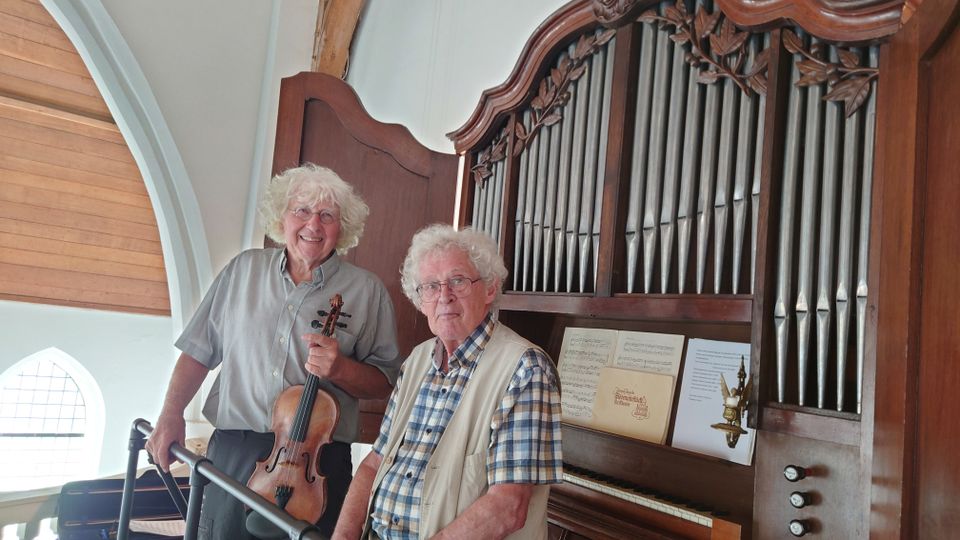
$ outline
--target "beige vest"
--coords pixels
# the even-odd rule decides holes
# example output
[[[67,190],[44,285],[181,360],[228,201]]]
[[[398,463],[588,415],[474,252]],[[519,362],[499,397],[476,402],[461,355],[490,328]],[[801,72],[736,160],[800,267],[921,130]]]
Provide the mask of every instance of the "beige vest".
[[[491,436],[490,422],[500,403],[524,350],[537,347],[498,322],[491,337],[480,357],[475,371],[465,388],[457,407],[427,466],[422,493],[419,520],[420,538],[429,538],[450,523],[472,503],[487,491],[487,452]],[[431,339],[415,348],[406,362],[403,385],[398,389],[396,408],[383,459],[372,487],[368,517],[372,511],[373,497],[386,472],[393,463],[422,381],[430,365],[435,341]],[[547,504],[549,485],[535,485],[529,504],[525,526],[507,538],[513,539],[547,539]]]

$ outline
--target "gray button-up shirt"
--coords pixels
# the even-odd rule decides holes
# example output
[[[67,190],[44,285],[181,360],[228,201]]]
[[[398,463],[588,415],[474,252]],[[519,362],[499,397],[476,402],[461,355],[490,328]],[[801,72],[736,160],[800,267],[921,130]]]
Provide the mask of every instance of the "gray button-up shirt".
[[[317,310],[329,311],[331,298],[337,293],[343,297],[343,311],[352,317],[339,319],[348,327],[335,329],[341,354],[378,368],[394,384],[402,360],[399,356],[393,306],[385,286],[374,274],[343,261],[335,254],[314,271],[312,281],[295,285],[287,272],[285,251],[281,249],[256,249],[245,251],[230,261],[211,286],[198,309],[176,343],[178,348],[209,368],[222,367],[203,409],[206,418],[219,429],[245,429],[263,432],[270,431],[273,406],[281,391],[292,385],[304,384],[307,374],[304,364],[308,355],[308,345],[300,338],[303,334],[320,332],[310,326],[313,320],[323,321]],[[321,387],[331,392],[341,405],[341,416],[333,439],[352,443],[358,434],[358,404],[356,399],[328,381],[321,380]]]

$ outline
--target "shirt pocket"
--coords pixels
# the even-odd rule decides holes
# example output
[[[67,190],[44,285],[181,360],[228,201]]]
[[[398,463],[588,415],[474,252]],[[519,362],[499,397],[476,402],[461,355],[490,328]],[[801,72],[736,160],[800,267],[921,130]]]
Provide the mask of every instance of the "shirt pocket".
[[[359,360],[361,359],[356,358],[355,350],[358,337],[338,327],[335,331],[334,336],[338,341],[340,353],[346,356]]]

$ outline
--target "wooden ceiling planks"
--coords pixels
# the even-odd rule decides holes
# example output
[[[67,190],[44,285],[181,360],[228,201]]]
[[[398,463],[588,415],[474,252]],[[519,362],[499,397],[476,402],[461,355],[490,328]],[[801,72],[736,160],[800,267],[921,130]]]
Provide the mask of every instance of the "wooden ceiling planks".
[[[140,172],[86,67],[64,33],[37,0],[0,0],[0,299],[140,313],[169,315],[170,307],[161,243],[153,209]]]

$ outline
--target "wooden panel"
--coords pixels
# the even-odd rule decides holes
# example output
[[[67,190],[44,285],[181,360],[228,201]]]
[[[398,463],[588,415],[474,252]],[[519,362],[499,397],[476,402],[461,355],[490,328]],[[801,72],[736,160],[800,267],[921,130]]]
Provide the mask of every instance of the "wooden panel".
[[[87,70],[71,42],[37,0],[0,0],[0,276],[0,299],[167,315],[170,309],[163,256],[154,211],[136,163]]]
[[[143,195],[147,196],[147,190],[139,176],[128,178],[105,175],[95,171],[85,171],[71,167],[34,161],[20,156],[5,155],[0,151],[0,168],[15,171],[25,172],[88,186],[104,187],[112,190]]]
[[[960,93],[960,26],[954,23],[942,45],[937,47],[926,68],[926,184],[923,225],[920,327],[918,358],[919,365],[917,459],[917,479],[918,489],[916,538],[954,538],[960,530],[960,515],[956,508],[956,498],[960,490],[960,469],[956,464],[960,439],[960,403],[954,398],[960,385],[960,371],[955,364],[960,356],[960,320],[957,316],[960,299],[960,281],[956,280],[957,255],[960,251],[960,188],[955,159],[960,149],[960,103],[956,98]]]
[[[859,510],[863,495],[860,490],[859,471],[859,447],[840,445],[777,433],[760,431],[757,438],[756,459],[756,506],[754,510],[754,536],[761,539],[790,537],[788,526],[791,519],[803,520],[811,526],[812,536],[818,538],[866,538],[864,515]],[[788,464],[807,468],[808,477],[792,484],[783,477],[783,470]],[[794,490],[811,495],[812,503],[798,510],[789,504],[789,497]]]
[[[81,58],[65,34],[36,0],[3,0],[0,4],[0,82],[0,95],[12,97],[22,101],[42,104],[91,116],[104,120],[111,120],[109,111]]]
[[[118,144],[125,145],[125,141],[117,126],[113,123],[39,105],[0,96],[0,117],[64,131]]]
[[[10,14],[29,21],[56,28],[59,28],[56,22],[37,0],[0,0],[0,12]]]

